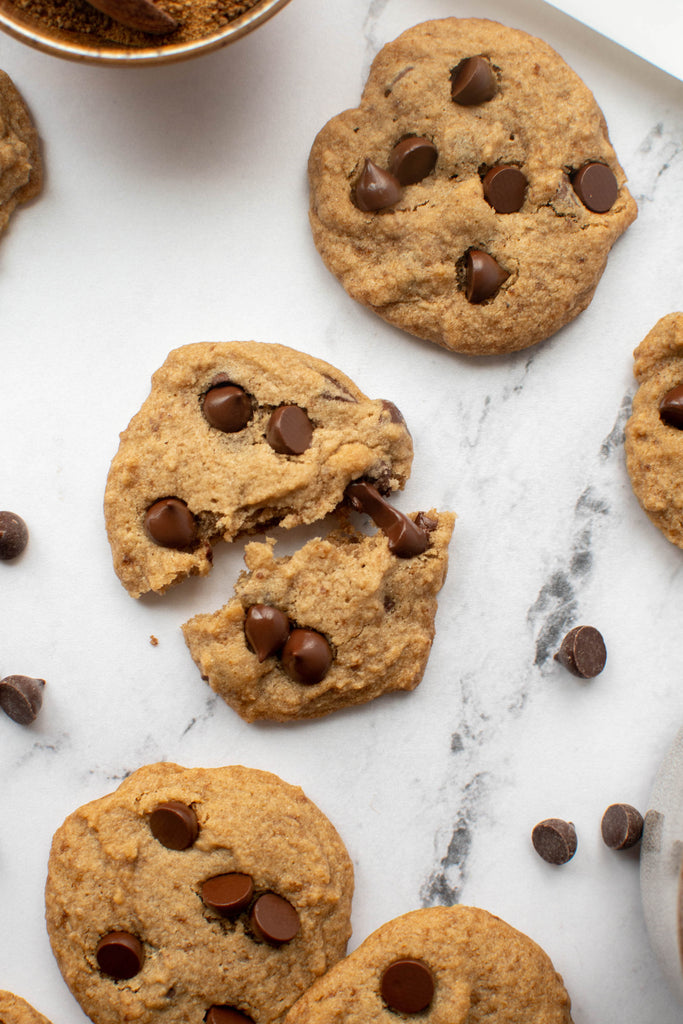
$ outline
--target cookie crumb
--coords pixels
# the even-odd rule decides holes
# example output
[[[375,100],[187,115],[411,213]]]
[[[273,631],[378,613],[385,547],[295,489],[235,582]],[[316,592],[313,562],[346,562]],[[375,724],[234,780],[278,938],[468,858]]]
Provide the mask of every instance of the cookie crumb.
[[[158,638],[154,635],[150,635],[149,641],[152,646],[158,646],[159,642]]]

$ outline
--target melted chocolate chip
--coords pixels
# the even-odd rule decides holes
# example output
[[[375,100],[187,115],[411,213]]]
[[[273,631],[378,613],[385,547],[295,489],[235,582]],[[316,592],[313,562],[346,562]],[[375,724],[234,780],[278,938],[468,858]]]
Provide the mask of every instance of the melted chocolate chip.
[[[186,849],[195,843],[199,830],[196,814],[192,808],[179,801],[169,801],[160,804],[152,811],[149,817],[150,829],[155,839],[165,847],[172,850],[179,851]]]
[[[235,917],[248,907],[252,899],[254,890],[253,882],[250,876],[242,873],[228,873],[210,878],[203,883],[201,893],[203,902],[223,916],[230,917]]]
[[[483,179],[483,189],[486,200],[498,213],[507,214],[519,211],[524,203],[527,187],[527,179],[520,169],[513,165],[498,165],[489,169]]]
[[[389,1008],[399,1013],[416,1014],[427,1008],[431,1002],[434,991],[434,979],[431,971],[427,965],[418,960],[406,958],[396,960],[385,969],[381,977],[380,988],[382,998]]]
[[[387,536],[389,550],[398,557],[409,558],[422,554],[428,546],[428,537],[425,531],[406,515],[389,504],[372,484],[365,481],[351,483],[346,489],[346,495],[354,508],[370,516],[377,526]]]
[[[430,174],[434,168],[438,155],[436,147],[428,138],[410,136],[398,142],[392,150],[389,161],[389,170],[402,186],[418,183]]]
[[[11,675],[0,681],[0,707],[15,722],[22,725],[27,725],[33,722],[37,716],[42,705],[42,695],[46,680],[19,675]]]
[[[178,498],[164,498],[154,503],[147,511],[144,522],[145,529],[149,537],[160,546],[177,549],[189,548],[197,542],[197,531],[195,519],[185,503]]]
[[[584,205],[593,212],[600,213],[608,212],[616,200],[618,193],[618,184],[615,176],[609,167],[600,163],[590,162],[583,165],[572,177],[572,185],[576,194]]]
[[[300,455],[310,447],[313,433],[313,426],[304,410],[294,405],[282,405],[271,414],[266,431],[266,438],[271,447],[279,454]]]
[[[280,610],[271,606],[259,604],[250,607],[245,618],[245,634],[248,642],[254,652],[258,656],[259,662],[263,662],[266,658],[275,654],[282,649],[290,633],[290,622],[286,615]]]
[[[204,416],[211,425],[222,432],[234,433],[243,429],[252,417],[252,401],[243,389],[230,383],[221,383],[210,388],[205,394],[202,406]]]
[[[665,424],[676,429],[683,430],[683,384],[675,387],[665,394],[660,403],[659,408],[660,417]]]
[[[126,980],[136,975],[142,968],[144,961],[144,953],[142,945],[138,938],[129,933],[121,931],[108,933],[99,941],[96,951],[96,958],[101,971],[117,980]]]
[[[451,99],[459,105],[468,106],[480,104],[492,99],[497,89],[496,77],[488,60],[480,55],[464,59],[451,73]]]
[[[252,1018],[232,1007],[213,1005],[207,1012],[204,1019],[207,1024],[254,1024]]]
[[[415,521],[416,525],[427,533],[430,533],[437,529],[438,525],[438,520],[421,511],[416,514]]]
[[[567,863],[575,854],[577,847],[577,838],[574,824],[560,819],[552,818],[538,823],[532,831],[532,843],[537,853],[547,862],[554,865],[561,865]]]
[[[592,626],[576,626],[564,638],[559,649],[554,657],[559,662],[575,676],[586,679],[595,677],[604,669],[606,661],[606,650],[603,638],[600,632]]]
[[[492,256],[480,250],[472,249],[466,253],[466,299],[473,304],[478,304],[492,297],[510,274],[500,266]]]
[[[12,560],[22,553],[28,543],[28,530],[25,522],[20,516],[8,511],[0,511],[0,560]]]
[[[627,849],[635,845],[640,839],[642,835],[644,822],[640,812],[632,805],[622,803],[610,805],[606,810],[601,821],[601,833],[604,842],[609,848],[619,850]]]
[[[390,172],[383,169],[367,158],[355,189],[355,199],[357,207],[364,212],[372,212],[392,206],[402,198],[403,190],[399,180]]]
[[[292,631],[284,646],[281,656],[282,667],[286,673],[293,681],[307,685],[314,685],[322,681],[331,666],[333,658],[332,651],[329,644],[323,635],[311,629],[297,628]]]
[[[284,898],[274,893],[265,893],[255,901],[250,916],[250,922],[252,930],[257,938],[272,945],[279,945],[291,941],[297,934],[299,930],[299,917],[295,908]]]

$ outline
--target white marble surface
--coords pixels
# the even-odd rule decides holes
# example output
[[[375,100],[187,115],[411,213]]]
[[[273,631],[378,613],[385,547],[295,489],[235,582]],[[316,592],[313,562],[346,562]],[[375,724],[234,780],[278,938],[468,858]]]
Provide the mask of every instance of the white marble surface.
[[[164,758],[195,765],[241,763],[274,771],[304,789],[337,824],[357,867],[353,947],[384,920],[421,905],[458,900],[495,911],[544,946],[567,981],[577,1024],[682,1020],[647,942],[640,903],[637,856],[607,851],[598,834],[606,805],[625,799],[644,810],[659,760],[681,725],[680,621],[683,557],[646,519],[632,494],[623,461],[622,430],[633,388],[631,351],[660,316],[681,306],[683,84],[538,0],[343,0],[295,0],[270,23],[226,50],[187,64],[131,71],[70,65],[0,37],[0,62],[29,101],[44,141],[46,180],[43,197],[17,213],[0,246],[0,506],[22,513],[31,527],[31,544],[19,562],[0,564],[0,675],[21,672],[48,679],[43,712],[28,730],[0,718],[0,985],[25,996],[57,1024],[82,1018],[53,961],[43,924],[42,890],[51,834],[70,809],[109,790],[139,764]],[[148,392],[149,377],[171,348],[191,341],[247,337],[300,347],[336,364],[372,396],[392,398],[405,413],[417,447],[413,475],[398,503],[407,511],[433,504],[458,511],[450,573],[443,590],[432,657],[419,690],[301,726],[246,725],[202,684],[178,628],[191,613],[223,604],[241,565],[241,548],[221,550],[211,577],[187,582],[163,599],[130,600],[113,575],[101,512],[103,485],[118,435]],[[511,357],[469,360],[397,332],[352,301],[323,267],[308,235],[305,165],[312,138],[328,117],[356,103],[371,59],[382,44],[424,18],[478,13],[524,28],[552,43],[595,91],[640,208],[640,217],[616,246],[591,307],[549,342]],[[563,671],[550,656],[566,628],[583,621],[602,629],[610,655],[603,675],[584,684]],[[530,848],[531,826],[548,815],[574,820],[579,849],[571,864],[554,870]]]

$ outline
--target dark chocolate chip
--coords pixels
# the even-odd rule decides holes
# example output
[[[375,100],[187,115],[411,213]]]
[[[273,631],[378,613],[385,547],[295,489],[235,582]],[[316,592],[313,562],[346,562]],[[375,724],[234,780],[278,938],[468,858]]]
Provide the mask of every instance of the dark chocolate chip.
[[[266,430],[266,438],[271,447],[279,454],[300,455],[310,447],[313,433],[313,425],[304,410],[294,405],[283,405],[272,412]]]
[[[248,875],[241,873],[227,873],[210,878],[203,883],[201,893],[203,902],[223,916],[230,917],[235,917],[248,907],[253,896],[254,888],[252,878]]]
[[[0,511],[0,560],[10,560],[22,553],[28,543],[28,530],[25,522],[20,516],[8,511]]]
[[[603,638],[599,631],[591,626],[576,626],[564,638],[559,649],[554,657],[575,676],[586,679],[595,677],[604,669],[606,661],[606,650]]]
[[[669,426],[683,431],[683,384],[675,387],[666,394],[661,401],[659,407],[660,416],[663,422]]]
[[[492,297],[510,274],[502,268],[492,256],[482,250],[472,249],[466,253],[466,299],[473,304],[478,304]]]
[[[396,405],[392,402],[388,400],[382,400],[382,404],[384,409],[389,415],[391,421],[400,424],[405,424],[405,420],[402,414]]]
[[[577,847],[577,838],[574,824],[561,819],[552,818],[539,822],[532,831],[532,842],[535,849],[541,858],[553,865],[561,865],[567,863],[575,854]]]
[[[251,910],[250,919],[251,927],[256,937],[261,940],[273,945],[279,945],[291,941],[297,934],[299,930],[299,917],[295,908],[284,898],[274,893],[265,893],[256,900]]]
[[[365,481],[358,481],[347,486],[345,494],[354,508],[369,515],[378,527],[387,537],[389,550],[398,557],[409,558],[422,554],[428,546],[428,535],[424,530],[406,515],[389,504],[372,484]]]
[[[357,207],[364,212],[372,212],[392,206],[402,198],[403,190],[399,180],[390,172],[382,169],[369,159],[366,158],[363,170],[355,187],[355,199]]]
[[[258,656],[259,662],[263,662],[266,658],[275,654],[282,649],[290,633],[290,623],[288,617],[280,610],[271,606],[259,604],[250,607],[246,615],[244,628],[246,638],[254,653]]]
[[[575,192],[583,204],[590,210],[597,213],[604,213],[609,211],[616,200],[618,193],[618,186],[616,178],[611,169],[602,163],[588,162],[581,167],[572,177],[572,184]]]
[[[222,383],[210,388],[204,396],[202,407],[204,416],[211,425],[222,432],[234,433],[243,429],[252,417],[252,406],[251,399],[241,387],[228,383]]]
[[[170,33],[178,27],[178,22],[150,0],[89,0],[90,4],[97,9],[123,25],[134,30],[157,35]]]
[[[419,960],[406,958],[397,960],[388,966],[382,974],[380,986],[382,998],[389,1008],[399,1013],[412,1014],[418,1013],[427,1008],[431,1002],[434,991],[434,981],[432,973],[428,966]]]
[[[144,961],[144,953],[142,945],[137,937],[127,932],[122,931],[108,933],[99,941],[96,951],[96,958],[101,971],[117,980],[126,980],[136,975],[142,968]]]
[[[213,1005],[207,1012],[204,1019],[207,1024],[254,1024],[252,1018],[232,1007]]]
[[[144,523],[146,532],[153,541],[161,546],[177,549],[189,548],[197,542],[197,529],[195,519],[185,503],[178,498],[163,498],[156,502],[147,510]]]
[[[42,695],[46,680],[20,675],[11,675],[0,681],[0,707],[12,720],[22,725],[28,725],[34,721],[42,705]]]
[[[643,818],[637,809],[631,805],[624,803],[610,805],[604,813],[601,823],[601,832],[603,840],[609,848],[617,850],[627,849],[635,845],[641,838],[644,824]]]
[[[497,88],[496,77],[488,60],[480,55],[464,59],[451,73],[451,99],[460,105],[469,106],[483,103],[489,100],[495,95]]]
[[[389,158],[389,170],[397,179],[402,186],[418,183],[430,174],[436,163],[438,153],[435,144],[425,137],[415,137],[411,136],[401,140],[394,147]]]
[[[415,523],[418,527],[428,533],[430,533],[437,529],[438,525],[438,520],[421,511],[416,514]]]
[[[150,830],[155,838],[166,848],[177,851],[186,849],[195,843],[199,829],[196,815],[193,809],[180,801],[169,801],[160,804],[152,811],[149,817]]]
[[[527,179],[521,170],[513,165],[497,165],[489,169],[483,179],[483,189],[486,200],[498,213],[505,214],[516,212],[521,209],[525,199],[527,187]]]
[[[283,668],[286,673],[293,681],[307,685],[314,685],[320,682],[326,675],[332,663],[333,657],[330,645],[322,634],[310,629],[298,628],[292,631],[283,648],[281,658]]]

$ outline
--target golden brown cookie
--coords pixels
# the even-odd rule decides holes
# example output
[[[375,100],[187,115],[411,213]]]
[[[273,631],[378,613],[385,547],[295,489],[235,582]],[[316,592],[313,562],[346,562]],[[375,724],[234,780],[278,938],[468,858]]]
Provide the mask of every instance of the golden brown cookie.
[[[316,137],[309,159],[310,217],[314,240],[325,262],[351,296],[399,328],[458,352],[484,355],[523,349],[551,335],[589,305],[613,243],[636,217],[636,208],[609,140],[604,118],[591,92],[550,46],[523,32],[487,20],[447,18],[417,25],[383,48],[374,61],[359,107],[335,116]]]
[[[301,790],[268,773],[237,766],[211,769],[186,769],[173,764],[154,764],[139,769],[111,794],[88,804],[71,814],[55,834],[50,855],[46,893],[47,928],[54,953],[70,990],[96,1024],[115,1024],[133,1020],[143,1024],[267,1024],[280,1020],[294,1000],[345,953],[354,876],[346,849],[333,826]]]
[[[683,548],[683,313],[675,312],[661,318],[634,352],[634,373],[639,385],[633,401],[632,412],[625,429],[625,445],[627,466],[634,492],[647,515],[672,543]]]
[[[6,229],[11,215],[18,204],[32,198],[39,193],[42,184],[42,166],[39,139],[28,110],[18,91],[7,74],[0,70],[0,234]]]
[[[291,556],[276,559],[272,542],[247,544],[245,558],[249,572],[243,572],[235,587],[235,597],[217,613],[197,615],[182,626],[187,645],[204,679],[247,721],[262,719],[285,720],[318,717],[345,706],[363,703],[389,691],[414,689],[423,677],[435,632],[436,596],[446,576],[449,543],[455,519],[453,513],[432,511],[409,519],[425,525],[426,547],[422,553],[403,558],[391,551],[391,541],[382,530],[370,537],[350,528],[334,531],[325,538],[312,540]]]
[[[49,1020],[33,1008],[26,1000],[7,991],[0,991],[0,1024],[50,1024]]]
[[[571,1024],[569,997],[548,956],[535,942],[497,917],[475,907],[453,906],[412,911],[381,926],[360,947],[313,985],[290,1010],[285,1024],[397,1024],[397,1020],[438,1024]]]
[[[148,591],[160,592],[189,575],[206,575],[211,567],[211,544],[278,523],[286,528],[320,519],[341,502],[347,483],[362,476],[374,481],[385,494],[403,486],[410,473],[413,441],[398,410],[389,402],[368,399],[349,378],[326,362],[279,345],[253,342],[197,343],[174,350],[153,377],[151,394],[121,436],[121,444],[109,471],[104,504],[105,518],[116,574],[134,598]]]

